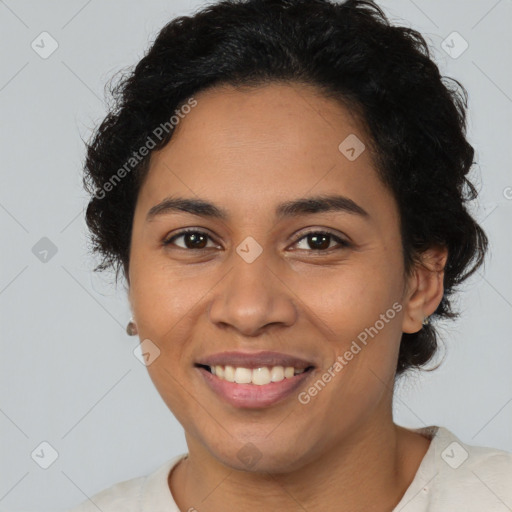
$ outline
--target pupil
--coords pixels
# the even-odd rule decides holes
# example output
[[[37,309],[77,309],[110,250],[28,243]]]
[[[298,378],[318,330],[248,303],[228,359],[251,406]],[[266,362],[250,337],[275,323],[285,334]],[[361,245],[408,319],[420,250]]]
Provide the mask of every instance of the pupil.
[[[312,234],[314,235],[310,235],[310,241],[313,241],[313,245],[317,244],[317,246],[313,248],[318,249],[327,249],[329,246],[329,235],[320,235]],[[320,238],[323,242],[317,243]]]
[[[187,241],[192,241],[191,246],[192,244],[192,248],[204,248],[204,244],[203,246],[198,246],[201,244],[201,240],[199,239],[203,238],[202,242],[204,243],[204,241],[205,237],[203,235],[196,233],[188,233],[186,237]],[[190,245],[186,243],[187,247]],[[198,245],[197,241],[198,242],[200,243]]]

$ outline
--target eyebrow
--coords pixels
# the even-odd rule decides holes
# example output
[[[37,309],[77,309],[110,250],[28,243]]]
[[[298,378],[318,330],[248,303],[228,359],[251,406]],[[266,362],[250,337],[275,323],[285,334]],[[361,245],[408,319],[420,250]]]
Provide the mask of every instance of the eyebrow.
[[[291,200],[277,205],[275,212],[276,218],[280,220],[287,218],[297,217],[308,214],[312,214],[326,212],[341,212],[358,215],[366,219],[370,217],[367,211],[351,199],[347,197],[339,195],[322,195]],[[175,212],[184,212],[203,217],[218,219],[226,221],[230,218],[229,213],[224,209],[210,202],[200,199],[192,198],[168,197],[152,207],[148,212],[146,218],[147,223],[159,216]]]

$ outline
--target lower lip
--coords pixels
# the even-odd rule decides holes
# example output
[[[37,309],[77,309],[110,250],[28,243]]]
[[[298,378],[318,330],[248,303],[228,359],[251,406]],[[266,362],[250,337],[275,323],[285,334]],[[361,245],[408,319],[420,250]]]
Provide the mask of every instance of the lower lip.
[[[213,391],[231,405],[235,407],[244,408],[264,408],[275,404],[287,398],[294,393],[301,384],[309,377],[313,370],[306,371],[291,378],[286,378],[279,382],[273,382],[264,385],[246,384],[239,384],[226,381],[217,377],[204,368],[198,367],[197,369],[200,373],[205,381]]]

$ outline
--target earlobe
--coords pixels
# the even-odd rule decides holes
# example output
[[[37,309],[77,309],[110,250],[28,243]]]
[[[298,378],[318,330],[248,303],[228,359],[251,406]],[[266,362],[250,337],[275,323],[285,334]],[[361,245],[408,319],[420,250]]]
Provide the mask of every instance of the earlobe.
[[[446,264],[448,253],[446,248],[442,247],[433,247],[421,254],[421,262],[417,263],[409,279],[407,296],[404,301],[405,306],[402,327],[402,331],[406,333],[415,333],[421,330],[425,321],[438,307],[442,299],[444,291],[444,269]]]

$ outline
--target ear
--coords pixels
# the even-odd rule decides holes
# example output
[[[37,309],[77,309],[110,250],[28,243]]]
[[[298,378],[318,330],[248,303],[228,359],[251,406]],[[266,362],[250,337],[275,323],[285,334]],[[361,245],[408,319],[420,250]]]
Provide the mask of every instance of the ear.
[[[448,255],[448,251],[446,247],[436,246],[430,248],[421,255],[421,261],[417,263],[408,279],[406,289],[404,300],[404,313],[402,327],[402,331],[406,333],[414,333],[420,331],[423,325],[424,318],[429,316],[436,310],[442,299],[444,291],[444,270]]]

